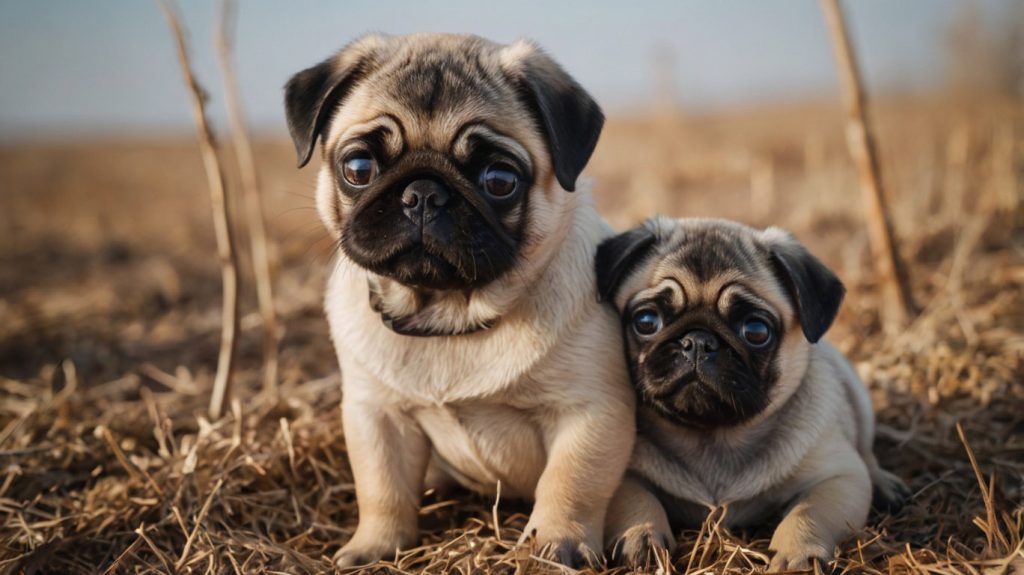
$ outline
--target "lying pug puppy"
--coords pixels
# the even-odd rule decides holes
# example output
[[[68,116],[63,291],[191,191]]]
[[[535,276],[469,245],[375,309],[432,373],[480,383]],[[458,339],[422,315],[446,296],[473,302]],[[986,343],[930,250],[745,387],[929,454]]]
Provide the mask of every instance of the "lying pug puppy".
[[[339,567],[370,563],[418,543],[417,515],[423,489],[453,481],[492,495],[500,481],[502,495],[536,501],[524,534],[568,564],[592,558],[601,549],[606,508],[628,462],[635,429],[635,397],[628,383],[617,317],[598,302],[592,263],[598,243],[612,233],[596,213],[588,191],[571,193],[598,140],[604,117],[595,101],[549,57],[527,41],[501,46],[474,36],[421,34],[399,37],[368,35],[323,62],[295,75],[286,86],[286,113],[301,168],[319,145],[321,164],[316,194],[319,215],[341,248],[326,290],[325,308],[342,370],[344,431],[358,499],[359,524],[353,536],[334,557]]]
[[[880,467],[872,451],[874,418],[867,390],[844,357],[822,338],[837,314],[845,290],[838,278],[788,233],[776,228],[760,231],[726,220],[657,218],[601,244],[596,260],[600,295],[620,311],[631,376],[640,398],[637,441],[630,467],[609,508],[606,530],[615,558],[635,566],[644,562],[653,548],[674,546],[673,528],[699,526],[712,508],[726,507],[725,526],[753,525],[782,510],[784,515],[771,540],[771,571],[809,568],[812,558],[829,559],[840,539],[865,524],[872,501],[872,484],[880,503],[895,506],[909,493],[901,480]]]

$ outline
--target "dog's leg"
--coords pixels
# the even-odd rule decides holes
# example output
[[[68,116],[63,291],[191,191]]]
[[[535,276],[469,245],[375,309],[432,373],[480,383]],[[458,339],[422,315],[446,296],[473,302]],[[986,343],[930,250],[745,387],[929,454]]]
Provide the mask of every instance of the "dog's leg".
[[[871,481],[865,463],[848,444],[848,452],[834,454],[835,459],[845,463],[836,474],[813,485],[798,497],[777,528],[769,546],[775,553],[769,567],[769,572],[811,569],[814,558],[826,561],[832,557],[836,545],[851,532],[865,525],[871,501]]]
[[[674,549],[675,542],[664,507],[654,494],[649,491],[640,480],[627,473],[610,502],[605,523],[610,561],[637,569],[649,568],[657,552],[667,549]]]
[[[438,497],[446,497],[454,488],[458,486],[458,482],[447,472],[436,453],[434,453],[430,459],[426,470],[424,484],[424,490],[427,491],[433,490]]]
[[[353,536],[334,557],[335,565],[342,567],[372,563],[384,557],[393,556],[396,550],[413,546],[418,540],[418,510],[423,490],[424,475],[430,452],[428,439],[414,421],[375,402],[361,399],[360,392],[367,386],[350,385],[356,374],[346,369],[342,410],[345,438],[354,478],[359,516],[359,523]]]
[[[629,403],[605,398],[593,403],[582,405],[552,415],[553,426],[549,431],[548,461],[538,483],[535,494],[535,505],[520,542],[534,538],[537,545],[544,548],[558,561],[567,565],[596,564],[602,544],[603,526],[608,504],[625,471],[635,433],[635,416]]]
[[[882,468],[873,452],[862,455],[868,468],[873,487],[872,508],[892,514],[897,513],[904,505],[910,497],[911,493],[910,489],[900,477]]]
[[[829,346],[825,352],[832,362],[849,399],[857,427],[857,436],[856,447],[867,467],[874,488],[873,493],[872,508],[894,514],[899,511],[911,494],[910,489],[902,479],[881,467],[873,450],[875,435],[875,417],[869,393],[867,388],[848,361],[833,347]]]

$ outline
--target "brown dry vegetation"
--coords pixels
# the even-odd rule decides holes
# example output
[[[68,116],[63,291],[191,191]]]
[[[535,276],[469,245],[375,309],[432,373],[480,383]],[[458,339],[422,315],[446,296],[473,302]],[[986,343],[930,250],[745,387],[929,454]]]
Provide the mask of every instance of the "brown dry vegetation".
[[[332,248],[312,209],[314,170],[295,171],[289,142],[276,140],[256,145],[277,261],[277,310],[285,331],[281,341],[279,397],[260,396],[261,333],[249,269],[244,269],[243,318],[235,396],[225,417],[212,423],[204,415],[217,358],[220,284],[201,160],[192,141],[115,141],[0,148],[0,502],[0,572],[329,572],[329,557],[356,526],[354,493],[341,429],[339,375],[320,307],[321,289]],[[872,390],[880,424],[877,450],[883,464],[906,479],[915,495],[897,515],[872,514],[869,527],[845,543],[831,567],[840,573],[1024,573],[1024,300],[1024,241],[1021,202],[1024,179],[1024,115],[1018,103],[979,102],[969,106],[918,100],[887,103],[876,113],[883,164],[903,253],[910,265],[920,316],[902,333],[883,333],[856,178],[844,148],[838,109],[812,104],[696,118],[662,116],[612,119],[589,169],[601,211],[620,230],[652,213],[717,216],[792,229],[836,270],[851,290],[830,338],[848,353]],[[372,569],[397,572],[465,572],[558,571],[513,545],[529,511],[529,505],[457,492],[444,500],[428,493],[422,513],[423,545]],[[729,533],[712,522],[699,532],[681,533],[678,552],[650,567],[671,572],[747,572],[764,566],[770,528]]]

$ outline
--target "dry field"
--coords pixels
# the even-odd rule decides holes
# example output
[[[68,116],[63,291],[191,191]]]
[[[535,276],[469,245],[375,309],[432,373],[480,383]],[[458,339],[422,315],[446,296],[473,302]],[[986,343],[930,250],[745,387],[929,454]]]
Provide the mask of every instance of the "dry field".
[[[314,170],[295,171],[290,142],[270,139],[256,145],[276,261],[276,305],[283,324],[279,396],[260,395],[260,324],[249,270],[244,268],[243,317],[235,391],[228,415],[215,422],[205,416],[219,342],[220,282],[201,160],[193,140],[94,141],[0,147],[0,573],[187,572],[330,572],[329,556],[349,537],[356,523],[353,487],[340,423],[338,371],[320,308],[321,288],[332,248],[312,209]],[[857,573],[1024,573],[1024,214],[1024,110],[1020,103],[893,101],[876,112],[883,166],[903,255],[909,261],[919,316],[898,334],[883,331],[855,172],[847,157],[837,108],[809,103],[702,117],[636,117],[611,120],[589,170],[601,210],[620,230],[657,211],[674,215],[712,215],[790,228],[837,271],[851,290],[830,339],[849,354],[872,391],[880,424],[877,450],[884,465],[906,479],[915,495],[898,515],[871,514],[870,526],[846,542],[826,571]],[[526,504],[458,493],[446,500],[427,493],[422,513],[423,545],[370,570],[383,572],[558,572],[557,568],[512,547],[530,509]],[[712,524],[682,535],[677,553],[650,566],[665,572],[718,573],[756,571],[764,567],[770,528],[732,533]]]

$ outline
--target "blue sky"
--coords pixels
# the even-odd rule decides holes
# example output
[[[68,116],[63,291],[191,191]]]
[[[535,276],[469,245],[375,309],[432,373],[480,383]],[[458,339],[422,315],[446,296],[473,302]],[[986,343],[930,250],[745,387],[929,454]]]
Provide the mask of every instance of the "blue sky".
[[[417,31],[473,32],[504,43],[523,35],[537,40],[613,113],[650,103],[655,73],[651,57],[660,48],[671,52],[680,100],[691,109],[708,109],[828,93],[836,84],[829,41],[817,0],[682,0],[614,2],[602,0],[450,1],[325,0],[241,1],[236,52],[247,112],[258,130],[284,133],[281,88],[291,74],[317,62],[358,35],[371,31],[402,33]],[[98,133],[176,131],[190,129],[190,112],[169,32],[154,1],[145,0],[3,0],[0,11],[0,138],[86,136]],[[969,0],[846,0],[846,9],[871,90],[919,88],[939,81],[944,61],[943,31]],[[181,5],[199,78],[214,98],[210,113],[219,121],[223,118],[220,83],[212,41],[218,3],[212,0],[184,0]],[[995,26],[1011,12],[1012,0],[979,0],[985,19]]]

